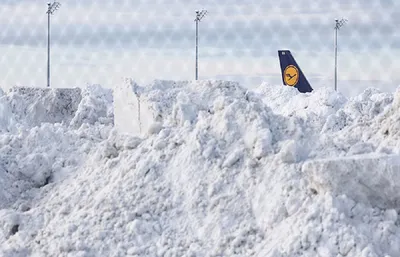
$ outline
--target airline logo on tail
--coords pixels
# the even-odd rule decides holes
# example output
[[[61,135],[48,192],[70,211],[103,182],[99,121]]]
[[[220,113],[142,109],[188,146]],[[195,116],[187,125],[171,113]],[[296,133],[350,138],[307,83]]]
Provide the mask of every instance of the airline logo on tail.
[[[284,71],[284,83],[289,86],[294,86],[298,83],[299,73],[297,68],[293,65],[290,65],[286,67]]]
[[[289,50],[279,50],[278,52],[280,63],[283,83],[284,85],[296,87],[299,91],[303,93],[310,92],[313,90],[300,68]]]

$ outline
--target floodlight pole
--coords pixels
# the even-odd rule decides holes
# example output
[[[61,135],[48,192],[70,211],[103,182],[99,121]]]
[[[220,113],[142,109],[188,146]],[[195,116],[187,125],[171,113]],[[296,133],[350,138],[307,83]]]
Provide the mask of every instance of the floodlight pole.
[[[48,17],[47,17],[48,23],[47,40],[47,87],[50,87],[50,17],[61,5],[61,4],[57,2],[52,2],[54,3],[48,3],[47,13]]]
[[[47,49],[47,87],[50,87],[50,9],[51,3],[48,3],[48,12],[47,10],[48,18],[48,28]]]
[[[198,80],[198,24],[205,15],[208,12],[205,10],[201,10],[203,11],[196,11],[196,20],[195,18],[196,26],[196,39],[195,56],[195,80]]]
[[[335,19],[335,40],[334,44],[335,56],[335,63],[334,80],[334,88],[336,92],[337,90],[337,54],[338,30],[348,21],[345,19],[340,19],[342,20]]]
[[[198,19],[196,18],[196,42],[195,59],[195,80],[198,80]],[[198,14],[195,15],[198,16]],[[198,13],[197,11],[196,13]]]

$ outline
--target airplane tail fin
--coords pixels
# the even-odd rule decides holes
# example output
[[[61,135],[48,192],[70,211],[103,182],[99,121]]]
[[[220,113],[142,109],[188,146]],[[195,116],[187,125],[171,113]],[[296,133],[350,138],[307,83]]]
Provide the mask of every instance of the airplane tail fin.
[[[284,85],[296,87],[299,91],[303,93],[310,92],[313,90],[300,68],[289,50],[278,50],[279,57],[282,76],[282,78]]]

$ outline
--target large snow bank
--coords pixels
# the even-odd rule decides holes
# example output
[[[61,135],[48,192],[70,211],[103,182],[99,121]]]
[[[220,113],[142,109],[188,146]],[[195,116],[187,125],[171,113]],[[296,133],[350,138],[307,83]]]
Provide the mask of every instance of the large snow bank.
[[[24,198],[27,190],[43,186],[50,182],[57,181],[72,170],[79,166],[84,160],[87,154],[93,146],[108,134],[104,132],[110,123],[106,118],[113,115],[104,113],[104,104],[112,111],[112,101],[104,89],[91,86],[82,90],[83,96],[81,94],[81,89],[54,89],[32,88],[13,88],[8,93],[2,92],[0,99],[0,114],[2,122],[0,124],[0,177],[0,208],[4,208],[13,204],[16,200]],[[96,127],[86,126],[93,123],[91,119],[85,117],[94,117],[98,120],[105,119],[103,124]],[[89,108],[83,108],[92,98],[103,99],[92,103]]]
[[[12,87],[6,96],[11,107],[11,111],[16,120],[25,126],[29,126],[31,127],[40,125],[42,123],[53,123],[70,122],[75,113],[82,98],[80,88],[66,88],[62,89],[42,88],[16,87]]]
[[[398,96],[370,90],[357,98],[348,99],[328,89],[321,89],[309,94],[300,94],[287,87],[269,87],[264,84],[256,91],[246,90],[236,83],[224,81],[156,81],[143,87],[130,80],[115,87],[112,98],[109,91],[96,87],[87,90],[89,97],[80,102],[77,112],[70,123],[42,125],[34,129],[27,129],[24,137],[9,133],[3,141],[4,166],[12,171],[1,177],[7,186],[22,180],[35,186],[25,186],[23,192],[0,191],[7,200],[0,211],[0,255],[5,256],[263,256],[272,257],[305,256],[400,256],[400,232],[398,224],[397,187],[398,183],[396,149],[398,145]],[[22,169],[7,163],[25,163]],[[41,156],[27,156],[33,150]],[[28,162],[47,165],[28,166]],[[114,102],[114,123],[111,109]]]

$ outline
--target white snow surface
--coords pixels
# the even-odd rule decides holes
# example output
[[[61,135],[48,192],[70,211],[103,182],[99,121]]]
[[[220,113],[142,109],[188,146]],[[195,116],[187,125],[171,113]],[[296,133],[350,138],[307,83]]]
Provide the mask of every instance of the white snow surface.
[[[8,92],[0,91],[0,256],[265,256],[269,257],[310,256],[332,256],[391,257],[400,256],[400,229],[398,215],[400,208],[400,89],[392,94],[370,88],[359,96],[349,99],[331,89],[323,88],[302,95],[294,88],[263,85],[253,90],[245,89],[235,82],[223,81],[157,81],[142,87],[129,78],[112,90],[95,85],[81,89],[61,89],[15,88]]]

